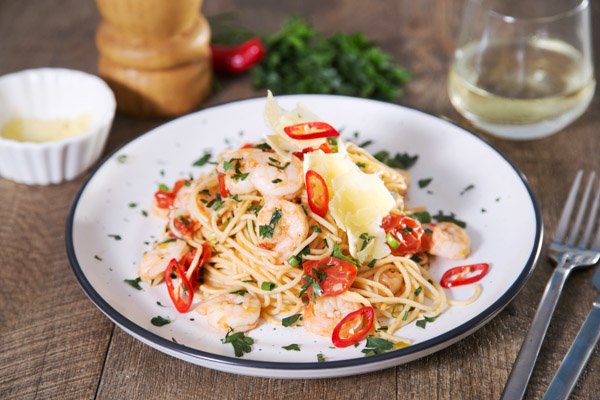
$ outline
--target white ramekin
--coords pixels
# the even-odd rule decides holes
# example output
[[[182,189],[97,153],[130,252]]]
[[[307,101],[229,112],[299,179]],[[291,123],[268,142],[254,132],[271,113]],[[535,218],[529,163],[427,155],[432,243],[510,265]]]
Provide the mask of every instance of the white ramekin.
[[[41,119],[76,118],[83,114],[89,113],[93,118],[87,130],[79,135],[61,140],[42,142],[21,142],[0,137],[0,176],[20,183],[45,185],[58,183],[75,178],[97,161],[103,150],[114,117],[116,105],[114,94],[103,80],[95,76],[80,71],[55,68],[43,68],[20,71],[0,77],[0,130],[11,118],[37,118]]]

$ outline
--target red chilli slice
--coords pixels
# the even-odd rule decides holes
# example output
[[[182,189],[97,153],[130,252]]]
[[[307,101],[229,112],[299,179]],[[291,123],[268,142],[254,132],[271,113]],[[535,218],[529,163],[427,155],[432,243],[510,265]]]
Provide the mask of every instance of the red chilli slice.
[[[350,313],[343,318],[334,329],[332,336],[332,342],[335,347],[341,348],[350,346],[363,340],[369,333],[373,325],[374,317],[374,308],[367,306]]]
[[[440,285],[445,288],[449,288],[474,283],[482,279],[489,271],[489,264],[485,263],[478,263],[469,265],[454,267],[445,272],[440,281]]]
[[[338,131],[330,125],[324,122],[306,122],[284,127],[284,132],[291,138],[299,140],[304,140],[322,138],[338,137],[340,135]]]
[[[219,193],[223,199],[224,198],[227,197],[229,193],[227,188],[226,185],[225,178],[225,174],[219,173],[218,176],[218,185]]]
[[[181,313],[185,313],[190,309],[193,299],[193,288],[187,278],[183,265],[179,263],[176,259],[172,259],[167,268],[164,276],[169,295],[176,309]],[[173,272],[181,282],[175,289],[171,275]]]
[[[312,211],[323,218],[327,215],[329,198],[328,189],[325,181],[322,176],[313,170],[308,170],[306,174],[306,184],[308,200],[308,204]]]

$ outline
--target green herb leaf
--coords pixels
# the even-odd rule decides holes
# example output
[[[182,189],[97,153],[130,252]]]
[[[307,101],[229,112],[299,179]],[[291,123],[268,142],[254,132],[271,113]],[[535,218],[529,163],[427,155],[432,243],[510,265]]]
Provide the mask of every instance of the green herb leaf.
[[[278,178],[277,178],[273,180],[272,179],[272,183],[276,183],[274,184],[282,182],[282,180]]]
[[[393,349],[393,343],[385,339],[371,336],[367,337],[366,347],[361,351],[367,356],[371,356],[381,354],[392,349]]]
[[[295,314],[293,315],[282,319],[282,324],[284,327],[288,327],[291,326],[297,322],[298,320],[302,315],[303,314]]]
[[[372,259],[368,264],[367,266],[370,268],[373,268],[376,264],[377,260],[376,259]]]
[[[259,235],[264,238],[272,238],[274,231],[275,227],[278,223],[282,216],[281,209],[275,209],[272,214],[269,225],[260,225],[259,228]]]
[[[357,162],[356,165],[360,168],[365,168],[366,166],[366,164],[362,162]]]
[[[193,163],[192,166],[199,166],[197,167],[203,166],[208,162],[209,162],[212,155],[208,152],[205,152],[205,154]]]
[[[300,351],[300,348],[298,344],[289,344],[291,345],[283,346],[281,347],[284,349],[290,351]]]
[[[319,226],[315,225],[311,227],[311,229],[313,232],[320,233],[322,232],[322,230]]]
[[[461,196],[465,194],[467,192],[475,188],[475,185],[471,184],[469,185],[463,189],[460,193]]]
[[[371,241],[376,238],[374,237],[376,236],[368,235],[368,233],[364,232],[358,237],[363,240],[362,247],[361,245],[360,251],[364,250],[368,245],[370,241]]]
[[[317,356],[317,360],[320,364],[321,363],[326,361],[325,357],[322,353],[318,353]]]
[[[451,212],[449,215],[445,215],[441,210],[437,214],[432,217],[434,219],[438,221],[439,222],[450,222],[455,224],[465,229],[467,225],[466,222],[459,220],[455,218],[455,214]]]
[[[165,184],[164,183],[160,183],[159,186],[159,190],[168,192],[169,191],[170,191],[169,187]]]
[[[239,332],[231,334],[233,330],[231,327],[225,337],[226,338],[221,339],[222,343],[225,344],[229,343],[233,345],[235,356],[238,357],[242,357],[246,353],[250,353],[252,350],[251,345],[254,344],[254,340],[250,337],[246,336],[243,332]]]
[[[234,168],[232,162],[230,161],[224,161],[223,166],[223,170],[226,171],[230,170]]]
[[[99,261],[103,261],[101,257],[97,255],[94,255],[94,258]]]
[[[261,289],[267,291],[271,291],[277,287],[277,284],[272,282],[262,282],[261,287]]]
[[[424,329],[426,328],[426,325],[429,321],[429,323],[434,322],[437,317],[429,317],[423,316],[425,317],[421,320],[417,320],[416,322],[416,326],[417,326]]]
[[[139,277],[138,278],[132,279],[125,279],[124,282],[125,282],[135,289],[138,290],[142,290],[142,288],[139,284],[139,283],[141,280]]]
[[[362,143],[358,146],[363,148],[368,146],[372,144],[373,142],[373,140],[367,140]]]
[[[427,179],[422,179],[418,181],[418,184],[419,188],[424,188],[428,186],[431,182],[433,178],[425,178]]]
[[[141,210],[141,214],[145,217],[148,217],[148,212],[145,210]]]
[[[244,289],[240,289],[240,290],[229,292],[231,294],[236,294],[242,296],[244,296],[247,292],[248,294],[247,290]]]
[[[420,211],[416,212],[413,212],[411,216],[422,224],[429,223],[432,221],[431,215],[426,211]]]
[[[123,164],[127,161],[128,157],[126,154],[122,154],[118,156],[117,155],[116,159],[119,163]]]
[[[133,208],[137,207],[138,204],[134,202],[132,202],[128,204],[129,208]]]
[[[355,259],[349,256],[344,255],[339,248],[340,247],[336,244],[333,249],[332,256],[352,263],[358,267],[359,268],[361,267],[360,263]]]
[[[412,156],[406,153],[397,153],[392,157],[388,151],[384,150],[375,154],[374,157],[378,160],[393,168],[407,170],[413,166],[417,161],[419,156],[417,155]]]
[[[409,311],[407,310],[405,310],[403,314],[402,321],[406,321],[407,317],[408,319]]]
[[[166,325],[172,322],[171,320],[167,319],[164,318],[160,316],[155,316],[157,317],[153,317],[151,320],[152,325],[159,327]]]
[[[122,239],[120,235],[114,234],[108,234],[107,236],[112,238],[117,241],[120,241]]]
[[[422,287],[420,286],[414,291],[414,295],[417,296],[422,292]]]

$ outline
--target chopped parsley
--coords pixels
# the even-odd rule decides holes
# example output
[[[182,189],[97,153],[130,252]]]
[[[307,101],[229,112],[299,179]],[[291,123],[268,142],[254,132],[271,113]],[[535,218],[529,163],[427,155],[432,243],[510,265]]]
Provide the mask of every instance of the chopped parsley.
[[[381,354],[392,349],[393,349],[394,344],[391,342],[382,338],[370,336],[367,339],[365,348],[361,351],[367,356],[371,356]]]
[[[296,267],[302,264],[302,256],[310,254],[310,249],[307,244],[297,255],[290,256],[287,261],[290,266],[295,267]]]
[[[218,199],[216,199],[213,209],[215,211],[217,211],[225,202],[223,199],[222,201],[219,194],[217,194]]]
[[[373,268],[375,265],[377,261],[377,259],[372,259],[367,266],[370,268]]]
[[[283,165],[277,165],[281,163],[278,161],[277,160],[277,164],[272,163],[268,163],[268,165],[273,167],[279,170],[285,170],[290,164],[289,160],[288,162],[287,162]]]
[[[118,156],[117,155],[116,159],[119,163],[124,164],[127,160],[128,156],[126,154],[122,154]]]
[[[248,209],[249,212],[254,212],[256,216],[260,210],[261,210],[263,206],[259,204],[252,204]]]
[[[402,321],[406,321],[406,318],[407,320],[409,314],[409,310],[405,310],[407,311],[404,311],[402,319]]]
[[[148,212],[145,210],[141,210],[141,214],[145,217],[149,216],[148,215]]]
[[[256,283],[256,281],[252,279],[248,279],[250,280],[244,280],[241,282],[246,283]]]
[[[293,315],[282,319],[282,324],[284,327],[288,327],[293,325],[294,324],[301,318],[302,314],[295,314]]]
[[[377,333],[378,332],[382,331],[387,332],[388,328],[388,326],[382,326],[376,329]]]
[[[230,161],[224,161],[223,166],[223,170],[226,171],[230,170],[234,168],[232,162]]]
[[[413,212],[411,216],[418,221],[423,224],[424,223],[430,223],[432,219],[430,213],[426,211],[420,211],[416,212]]]
[[[97,255],[94,255],[94,258],[99,261],[102,261],[102,258]]]
[[[272,179],[272,183],[276,183],[274,184],[282,182],[282,180],[278,178],[277,178],[273,180]]]
[[[467,192],[475,188],[475,185],[471,184],[469,185],[463,189],[460,193],[461,196],[465,194]]]
[[[336,153],[338,152],[338,143],[337,138],[333,137],[330,137],[326,139],[328,144],[329,144],[333,152]]]
[[[267,291],[271,291],[277,287],[277,284],[272,282],[262,282],[261,287],[261,289]]]
[[[142,290],[142,288],[139,284],[139,283],[141,279],[139,277],[135,279],[125,279],[124,282],[128,284],[132,287],[137,290]]]
[[[422,179],[418,181],[418,184],[419,188],[424,188],[428,186],[432,181],[433,178],[425,178],[427,179]]]
[[[422,287],[420,286],[414,291],[414,295],[417,296],[422,292]]]
[[[362,247],[361,245],[360,251],[364,250],[373,239],[375,239],[375,236],[370,235],[369,236],[367,232],[364,232],[358,237],[363,240]]]
[[[481,213],[485,213],[488,211],[484,208],[481,208]]]
[[[272,150],[272,149],[270,145],[266,143],[259,143],[261,144],[254,145],[253,148],[255,148],[259,149],[263,151],[267,151]]]
[[[229,292],[230,294],[234,294],[238,295],[243,296],[247,293],[248,293],[246,289],[240,289],[240,290]]]
[[[373,142],[373,140],[367,140],[362,143],[358,146],[363,148],[368,146],[372,144]]]
[[[311,229],[313,232],[320,233],[322,232],[322,230],[319,226],[315,225],[311,227]]]
[[[432,217],[434,219],[438,221],[439,222],[450,222],[455,224],[461,227],[462,228],[466,228],[467,225],[466,222],[459,220],[455,218],[455,214],[451,212],[449,215],[445,215],[441,210],[437,214]]]
[[[191,186],[191,181],[189,180],[184,180],[183,183],[184,186],[189,187]]]
[[[318,353],[317,356],[317,361],[321,363],[326,361],[325,357],[322,353]]]
[[[109,234],[106,236],[113,238],[113,239],[118,241],[122,239],[120,235],[114,234]]]
[[[429,317],[423,316],[425,317],[421,320],[417,320],[416,322],[416,326],[425,329],[427,323],[429,323],[434,322],[437,317]]]
[[[221,339],[222,343],[225,344],[229,343],[233,345],[235,356],[238,357],[242,357],[246,353],[250,353],[252,350],[251,345],[254,344],[254,340],[250,337],[246,336],[243,332],[239,332],[232,334],[231,333],[234,329],[230,328],[226,335],[224,339]]]
[[[192,166],[203,166],[208,162],[209,162],[211,157],[211,153],[207,152],[205,152],[205,154],[193,163]]]
[[[230,199],[235,201],[236,202],[241,202],[241,201],[238,196],[238,194],[235,195],[231,197],[230,195]]]
[[[167,191],[167,192],[169,191],[169,187],[165,184],[164,183],[160,183],[159,186],[159,190],[163,191]]]
[[[259,235],[264,238],[272,238],[274,231],[275,227],[281,218],[282,217],[281,210],[282,209],[275,209],[272,214],[270,221],[268,225],[260,225],[259,228]]]
[[[134,202],[132,202],[128,204],[129,208],[133,208],[137,207],[138,204]]]
[[[366,166],[366,164],[362,162],[357,162],[356,165],[360,168],[365,168]]]
[[[332,256],[352,263],[358,267],[359,269],[361,266],[357,259],[344,255],[339,248],[340,247],[336,244],[333,249]]]
[[[289,344],[291,345],[283,346],[281,347],[284,349],[290,351],[300,351],[300,348],[298,344]]]
[[[318,270],[313,267],[311,271],[312,275],[306,274],[303,277],[304,282],[299,293],[298,297],[302,297],[309,288],[313,288],[311,294],[313,302],[315,302],[315,298],[322,296],[323,290],[320,284],[326,277],[326,273],[321,269]]]
[[[198,192],[199,194],[208,196],[210,195],[210,191],[208,189],[204,189]]]
[[[157,317],[153,317],[151,320],[152,325],[159,327],[166,325],[172,322],[171,320],[167,319],[164,318],[160,316],[155,316]]]
[[[156,301],[156,304],[161,307],[165,307],[160,301]]]
[[[498,196],[495,200],[495,202],[500,202],[501,198],[499,197]]]
[[[376,153],[374,157],[378,160],[393,168],[406,170],[412,167],[417,161],[419,156],[417,155],[412,156],[406,153],[397,153],[392,157],[389,152],[385,150],[383,150]]]

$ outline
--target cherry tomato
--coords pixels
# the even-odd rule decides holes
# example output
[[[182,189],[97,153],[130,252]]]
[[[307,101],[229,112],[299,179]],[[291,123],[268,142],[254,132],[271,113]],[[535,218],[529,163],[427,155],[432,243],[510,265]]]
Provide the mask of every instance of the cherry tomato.
[[[304,140],[322,138],[336,137],[340,136],[338,131],[330,125],[324,122],[306,122],[284,127],[284,132],[291,138],[300,140]]]
[[[226,185],[225,178],[225,174],[219,173],[218,176],[218,183],[219,193],[221,196],[223,198],[227,197],[229,193],[227,188]]]
[[[181,178],[175,182],[173,189],[169,190],[164,190],[160,189],[154,194],[158,207],[164,209],[168,209],[173,207],[174,200],[179,190],[184,186],[185,182],[190,182]]]
[[[444,273],[440,282],[440,285],[445,288],[449,288],[474,283],[482,279],[489,271],[489,264],[485,263],[478,263],[480,264],[475,264],[455,267],[450,269]]]
[[[356,265],[344,260],[334,257],[331,257],[319,260],[310,260],[303,263],[304,274],[310,276],[317,281],[322,289],[322,296],[334,296],[343,293],[351,286],[355,279],[358,271]],[[309,297],[312,291],[311,286],[307,291]],[[324,273],[324,279],[320,279],[320,273]],[[316,275],[313,270],[317,271]]]
[[[334,329],[332,336],[332,342],[335,347],[341,348],[350,346],[363,340],[368,334],[373,326],[374,316],[374,310],[371,306],[366,306],[347,315],[338,323]]]
[[[267,52],[260,38],[256,37],[248,40],[238,45],[228,46],[213,44],[211,46],[213,65],[214,70],[218,73],[225,74],[235,74],[245,72],[262,60]]]
[[[386,238],[391,249],[394,255],[402,256],[418,252],[421,246],[421,239],[423,235],[423,229],[418,221],[408,217],[395,214],[391,214],[383,218],[381,226],[387,234]]]
[[[173,221],[175,229],[185,237],[191,237],[197,229],[196,228],[196,224],[191,218],[182,216],[174,219]]]
[[[325,218],[328,210],[329,196],[327,186],[323,177],[313,170],[308,170],[306,174],[306,184],[309,206],[313,212],[322,217]]]
[[[183,266],[173,258],[165,271],[164,277],[168,291],[170,297],[177,310],[181,313],[187,312],[190,308],[192,303],[194,290],[187,278]],[[175,274],[177,278],[182,282],[175,288],[171,274]]]
[[[428,224],[422,225],[424,232],[421,238],[421,245],[419,250],[418,251],[419,253],[423,252],[427,252],[431,249],[432,245],[432,239],[433,229],[435,225],[436,224],[430,223]]]
[[[333,151],[327,142],[326,142],[321,145],[320,145],[318,149],[315,149],[311,147],[304,148],[301,152],[293,152],[292,154],[298,158],[302,161],[304,160],[304,154],[318,150],[322,150],[325,153],[333,153]]]

